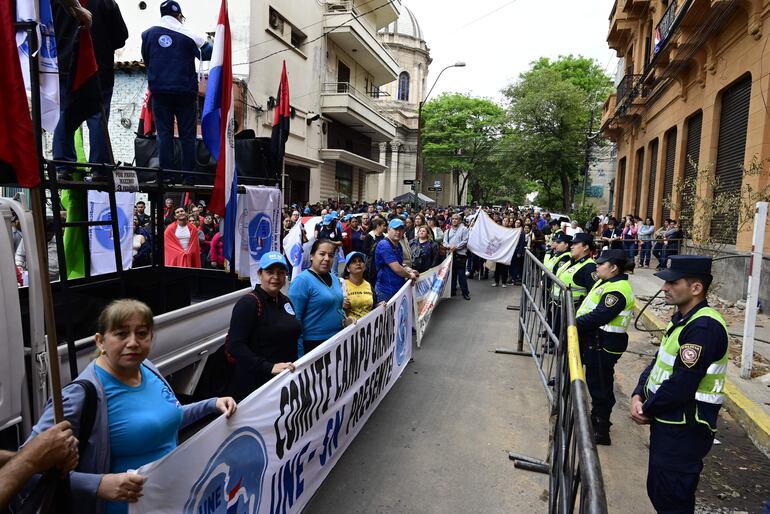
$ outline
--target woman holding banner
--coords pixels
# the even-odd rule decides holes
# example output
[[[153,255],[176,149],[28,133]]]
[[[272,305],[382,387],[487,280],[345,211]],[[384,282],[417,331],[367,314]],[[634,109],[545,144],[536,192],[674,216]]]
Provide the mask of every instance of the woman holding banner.
[[[331,274],[332,264],[336,265],[335,258],[337,247],[332,241],[318,238],[313,244],[310,251],[311,267],[298,275],[291,283],[289,290],[289,297],[294,308],[297,321],[302,325],[302,336],[298,351],[300,356],[308,353],[341,330],[344,326],[345,315],[343,309],[344,295],[339,280]]]
[[[346,315],[354,320],[360,319],[370,312],[376,303],[376,297],[370,283],[364,279],[364,273],[366,269],[366,256],[360,252],[351,252],[346,258],[345,267],[341,281],[344,295],[343,307]]]
[[[260,257],[258,274],[261,283],[256,285],[252,292],[240,298],[233,309],[228,336],[227,351],[235,361],[234,372],[229,385],[230,394],[239,402],[285,369],[294,370],[294,362],[298,357],[298,343],[302,330],[302,326],[295,316],[293,307],[288,297],[280,292],[285,285],[289,268],[285,258],[280,252],[269,252]]]
[[[85,432],[91,433],[81,451],[78,467],[69,475],[73,494],[69,512],[119,514],[128,513],[128,503],[135,503],[142,494],[144,478],[130,471],[161,458],[177,447],[177,431],[207,416],[219,412],[229,417],[236,411],[236,402],[230,397],[214,398],[182,406],[157,368],[148,360],[153,338],[153,315],[148,305],[135,300],[124,299],[111,302],[98,317],[95,338],[99,356],[79,375],[78,380],[62,389],[64,414],[78,437]],[[28,443],[53,425],[53,407],[50,400],[39,422],[34,426]],[[82,426],[88,417],[84,413],[92,415],[92,426]]]

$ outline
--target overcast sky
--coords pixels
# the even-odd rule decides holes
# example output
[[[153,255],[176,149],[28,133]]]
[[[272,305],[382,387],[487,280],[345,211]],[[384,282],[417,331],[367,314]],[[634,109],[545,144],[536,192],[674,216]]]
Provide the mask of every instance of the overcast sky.
[[[448,91],[456,91],[501,100],[500,90],[529,68],[529,63],[544,55],[551,58],[572,53],[593,58],[614,77],[617,60],[613,51],[608,48],[606,38],[609,26],[608,19],[614,0],[402,0],[403,5],[407,5],[419,21],[433,58],[428,83],[429,88],[442,68],[458,61],[466,61],[467,67],[446,70],[430,97]]]

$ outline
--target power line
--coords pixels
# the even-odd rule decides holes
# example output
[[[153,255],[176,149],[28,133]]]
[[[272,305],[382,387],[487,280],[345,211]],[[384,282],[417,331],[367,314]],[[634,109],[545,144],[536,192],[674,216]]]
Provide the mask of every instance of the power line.
[[[465,28],[481,20],[486,18],[512,4],[519,0],[511,0],[487,13],[457,28],[459,30]]]
[[[337,29],[347,25],[351,22],[356,20],[361,17],[376,11],[394,3],[395,0],[388,0],[388,2],[371,10],[356,14],[348,20],[324,32],[315,38],[303,42],[299,47],[303,47],[320,39],[333,32]],[[292,48],[284,48],[282,49],[266,55],[266,56],[249,61],[238,63],[234,63],[232,66],[248,64],[253,64],[267,59],[273,56],[294,49]]]

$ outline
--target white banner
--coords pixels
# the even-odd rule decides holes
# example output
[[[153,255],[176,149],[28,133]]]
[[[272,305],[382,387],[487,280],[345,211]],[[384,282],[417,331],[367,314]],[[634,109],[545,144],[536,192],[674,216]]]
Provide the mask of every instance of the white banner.
[[[221,514],[294,513],[302,510],[406,367],[412,353],[412,287],[407,284],[384,306],[378,306],[368,315],[342,331],[296,362],[296,371],[283,372],[241,402],[235,415],[229,421],[221,416],[164,458],[139,469],[137,473],[147,478],[139,502],[129,505],[129,514]]]
[[[116,272],[112,225],[89,226],[90,270],[91,275],[95,275]],[[135,201],[135,193],[127,192],[115,192],[123,271],[132,267],[133,216]],[[99,191],[89,190],[88,195],[88,221],[111,221],[109,198],[108,193]]]
[[[479,210],[476,220],[469,232],[468,248],[480,258],[508,265],[511,261],[519,240],[522,229],[503,227],[495,223],[483,210]]]
[[[258,263],[262,255],[270,251],[278,251],[280,247],[280,241],[282,225],[282,202],[281,193],[279,188],[259,186],[246,186],[246,194],[238,194],[238,216],[236,220],[235,249],[235,270],[241,277],[250,276],[252,287],[258,283]]]
[[[418,347],[421,347],[421,342],[426,330],[432,314],[441,299],[450,298],[450,290],[446,285],[451,281],[452,263],[452,256],[450,253],[442,263],[420,274],[419,278],[416,282],[414,296],[415,315],[416,341]]]
[[[292,278],[298,276],[302,270],[301,268],[303,257],[302,224],[300,220],[298,220],[284,238],[283,241],[283,250],[289,264],[293,268]]]

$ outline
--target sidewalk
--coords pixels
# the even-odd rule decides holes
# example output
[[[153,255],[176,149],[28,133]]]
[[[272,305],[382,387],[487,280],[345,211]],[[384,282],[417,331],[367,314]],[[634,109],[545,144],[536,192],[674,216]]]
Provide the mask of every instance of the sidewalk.
[[[761,313],[757,318],[755,348],[755,377],[749,380],[741,378],[739,366],[741,339],[732,335],[730,354],[727,375],[725,408],[746,431],[756,446],[770,457],[770,366],[766,365],[770,357],[770,343],[761,341],[770,341],[770,317]],[[662,284],[661,280],[653,276],[654,269],[637,269],[634,274],[629,275],[637,301],[636,310],[637,316],[646,303],[659,289]],[[649,330],[664,330],[673,312],[673,308],[666,306],[661,293],[643,313],[637,322]],[[710,300],[711,305],[723,314],[728,324],[730,335],[743,333],[743,318],[741,306],[717,300]]]

